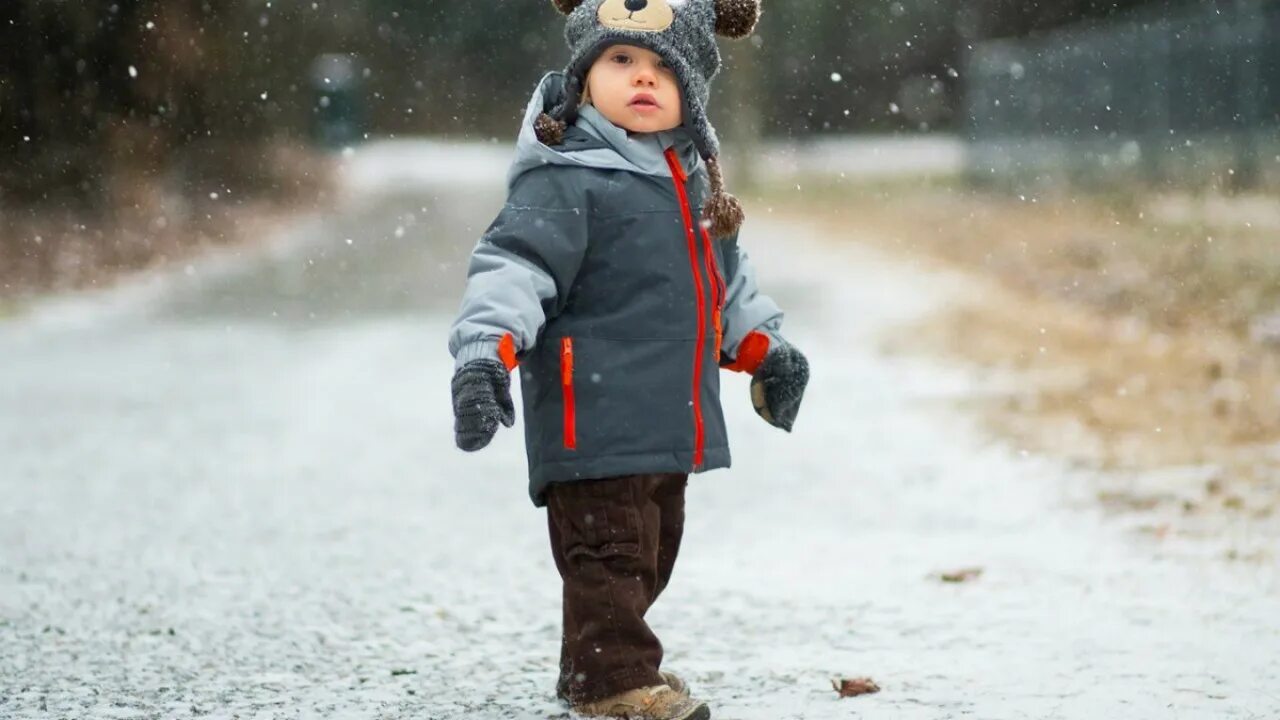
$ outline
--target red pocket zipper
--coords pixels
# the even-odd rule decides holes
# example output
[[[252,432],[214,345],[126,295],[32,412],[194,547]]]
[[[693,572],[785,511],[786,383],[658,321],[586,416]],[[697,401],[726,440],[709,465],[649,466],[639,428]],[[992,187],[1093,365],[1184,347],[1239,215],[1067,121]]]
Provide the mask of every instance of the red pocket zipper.
[[[563,395],[564,417],[563,423],[564,447],[571,450],[576,450],[576,424],[573,379],[573,346],[571,337],[562,337],[561,342],[561,378]]]

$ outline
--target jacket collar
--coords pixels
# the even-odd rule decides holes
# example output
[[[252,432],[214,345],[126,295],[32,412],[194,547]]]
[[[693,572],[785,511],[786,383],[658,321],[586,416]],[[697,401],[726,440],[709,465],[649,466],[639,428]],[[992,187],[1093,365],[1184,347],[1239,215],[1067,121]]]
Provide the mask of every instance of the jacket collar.
[[[581,106],[573,125],[604,146],[566,152],[564,146],[549,147],[538,141],[533,126],[537,116],[560,101],[563,89],[564,75],[560,72],[548,72],[540,81],[527,106],[516,145],[515,156],[507,174],[509,188],[526,171],[546,164],[569,165],[628,171],[652,176],[671,177],[671,172],[664,156],[665,150],[675,146],[686,173],[691,176],[698,170],[702,162],[692,138],[685,126],[654,133],[631,133],[609,122],[597,109],[590,105]]]

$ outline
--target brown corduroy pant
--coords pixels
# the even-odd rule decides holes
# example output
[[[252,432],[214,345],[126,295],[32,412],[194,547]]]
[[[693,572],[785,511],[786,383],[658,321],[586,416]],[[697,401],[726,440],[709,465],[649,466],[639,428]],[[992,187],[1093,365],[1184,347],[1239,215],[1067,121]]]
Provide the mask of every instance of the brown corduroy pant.
[[[637,688],[664,683],[659,671],[663,654],[662,645],[643,618],[669,581],[683,534],[686,474],[651,474],[552,484],[547,493],[548,520],[553,557],[563,581],[563,633],[557,694],[575,703],[591,702]]]

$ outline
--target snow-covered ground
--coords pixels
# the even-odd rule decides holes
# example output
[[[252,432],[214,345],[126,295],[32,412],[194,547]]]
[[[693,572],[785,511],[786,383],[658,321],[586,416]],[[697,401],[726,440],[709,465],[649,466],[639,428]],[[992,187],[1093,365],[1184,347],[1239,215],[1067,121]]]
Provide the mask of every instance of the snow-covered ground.
[[[406,144],[373,146],[350,158],[351,200],[332,215],[299,225],[294,240],[171,275],[150,289],[54,301],[0,329],[0,717],[563,718],[567,713],[551,697],[558,648],[559,590],[541,513],[527,503],[520,429],[505,430],[485,452],[467,455],[453,447],[444,331],[456,305],[469,248],[500,205],[504,151]],[[668,649],[667,667],[683,674],[721,719],[852,718],[1280,718],[1280,571],[1273,565],[1221,562],[1217,553],[1144,541],[1093,506],[1086,476],[987,439],[949,401],[976,391],[970,377],[956,368],[882,354],[877,333],[948,302],[965,282],[854,247],[824,246],[810,229],[750,208],[744,236],[766,286],[788,310],[787,334],[810,355],[814,376],[794,435],[772,429],[752,414],[744,376],[723,378],[735,467],[695,477],[690,486],[687,535],[672,585],[650,616]],[[880,694],[839,700],[829,679],[861,674],[879,681]],[[985,570],[975,582],[945,585],[931,575],[971,565]]]

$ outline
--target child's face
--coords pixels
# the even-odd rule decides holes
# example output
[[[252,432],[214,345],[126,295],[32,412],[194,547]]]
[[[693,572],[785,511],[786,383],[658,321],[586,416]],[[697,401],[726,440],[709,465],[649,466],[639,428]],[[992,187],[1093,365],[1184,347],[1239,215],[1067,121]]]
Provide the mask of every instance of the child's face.
[[[655,52],[632,45],[618,44],[607,48],[596,60],[587,72],[586,81],[591,104],[609,121],[632,132],[655,132],[673,129],[682,123],[682,112],[679,86],[673,69]]]

